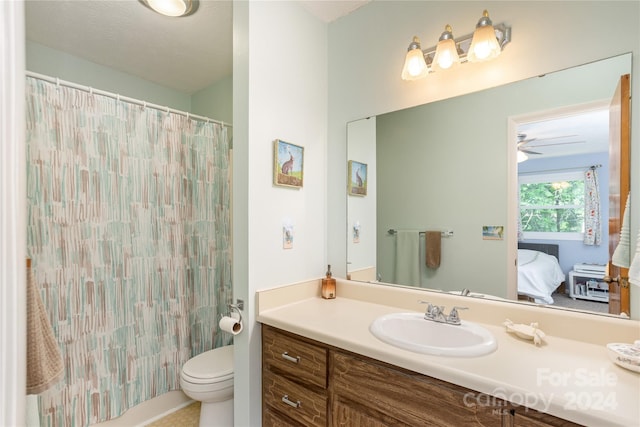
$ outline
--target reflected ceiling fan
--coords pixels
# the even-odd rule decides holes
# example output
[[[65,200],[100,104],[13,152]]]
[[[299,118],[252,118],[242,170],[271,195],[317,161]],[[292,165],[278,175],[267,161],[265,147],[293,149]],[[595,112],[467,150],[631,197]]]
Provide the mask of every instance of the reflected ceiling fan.
[[[540,144],[539,142],[549,141],[556,139],[563,139],[575,137],[579,135],[567,135],[543,138],[527,138],[527,135],[523,133],[519,133],[517,136],[518,163],[528,159],[528,155],[542,155],[543,153],[531,150],[531,148],[537,149],[542,147],[566,145],[571,144],[584,143],[587,141],[575,141],[553,142],[545,144]],[[527,145],[535,140],[537,144],[533,147],[527,147]]]

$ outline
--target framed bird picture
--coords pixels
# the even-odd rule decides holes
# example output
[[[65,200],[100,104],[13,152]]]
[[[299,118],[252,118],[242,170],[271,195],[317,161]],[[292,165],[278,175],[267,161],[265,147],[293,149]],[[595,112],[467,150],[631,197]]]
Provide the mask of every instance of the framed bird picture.
[[[303,172],[304,148],[300,146],[277,139],[274,142],[274,166],[273,170],[274,176],[274,185],[298,188],[303,188]]]
[[[366,196],[367,192],[367,164],[358,162],[353,160],[349,160],[348,163],[348,194],[354,196]]]

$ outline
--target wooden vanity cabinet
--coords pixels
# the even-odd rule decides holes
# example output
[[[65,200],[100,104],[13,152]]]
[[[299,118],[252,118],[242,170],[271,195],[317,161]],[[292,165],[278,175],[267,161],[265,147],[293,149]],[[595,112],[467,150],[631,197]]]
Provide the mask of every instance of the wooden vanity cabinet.
[[[470,426],[525,427],[572,426],[576,424],[523,407],[516,407],[504,401],[443,381],[336,348],[268,326],[262,325],[263,345],[263,426],[337,426],[356,427],[409,426],[438,426],[447,427]]]
[[[477,405],[479,393],[456,385],[364,357],[340,351],[330,351],[330,368],[329,391],[332,412],[331,421],[333,426],[367,427],[372,425],[443,426],[502,426],[504,417],[510,414],[504,411],[507,403],[498,399],[493,399],[494,406],[481,405]]]
[[[581,425],[544,413],[524,407],[517,407],[509,411],[510,416],[504,420],[507,422],[503,427],[580,427]]]

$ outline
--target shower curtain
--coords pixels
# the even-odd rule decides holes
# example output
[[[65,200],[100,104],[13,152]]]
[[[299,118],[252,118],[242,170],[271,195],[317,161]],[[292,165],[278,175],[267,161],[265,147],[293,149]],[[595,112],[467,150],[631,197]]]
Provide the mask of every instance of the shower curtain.
[[[115,418],[129,408],[168,391],[179,389],[180,368],[188,359],[204,351],[231,343],[231,337],[218,331],[217,318],[232,300],[231,267],[229,142],[226,127],[84,91],[29,77],[26,84],[27,106],[27,136],[28,252],[33,261],[32,269],[60,346],[65,366],[64,378],[54,387],[40,395],[41,426],[84,426]]]

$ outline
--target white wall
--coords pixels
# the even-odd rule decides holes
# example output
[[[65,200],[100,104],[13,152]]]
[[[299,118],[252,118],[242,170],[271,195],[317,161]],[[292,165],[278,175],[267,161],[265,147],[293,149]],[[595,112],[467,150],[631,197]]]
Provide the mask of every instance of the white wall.
[[[258,426],[261,422],[261,367],[260,328],[255,322],[255,291],[323,276],[326,266],[326,168],[335,169],[334,163],[327,165],[327,26],[306,12],[299,3],[286,1],[252,2],[234,1],[234,296],[246,300],[244,332],[235,337],[235,424],[242,426]],[[273,186],[273,143],[274,139],[281,139],[304,147],[304,185],[302,190]],[[294,224],[294,249],[283,250],[282,225],[287,218]]]
[[[376,268],[376,243],[377,239],[376,220],[377,185],[376,138],[376,117],[369,118],[349,123],[347,129],[349,143],[348,152],[348,160],[353,160],[367,164],[367,195],[363,197],[359,196],[348,196],[347,241],[348,271],[353,272],[368,268]],[[360,229],[359,242],[354,241],[353,234],[353,228],[358,222]]]
[[[633,52],[632,98],[640,99],[640,85],[637,71],[640,67],[640,2],[597,2],[448,2],[376,1],[329,25],[329,157],[334,161],[346,165],[346,123],[353,120],[463,94],[628,52]],[[446,24],[451,24],[455,34],[471,33],[484,8],[488,9],[495,23],[505,22],[513,27],[513,40],[497,60],[478,64],[467,64],[448,73],[436,73],[418,82],[402,82],[400,75],[406,48],[414,35],[418,35],[427,47],[434,45]],[[342,190],[346,177],[346,167],[328,173],[328,254],[337,276],[345,275],[346,239],[345,221],[346,199]],[[640,177],[640,146],[640,132],[632,132],[632,189]],[[634,289],[632,296],[632,313],[640,311],[640,292]],[[640,215],[632,215],[632,230],[638,230]],[[640,129],[640,115],[633,114],[633,129]]]

